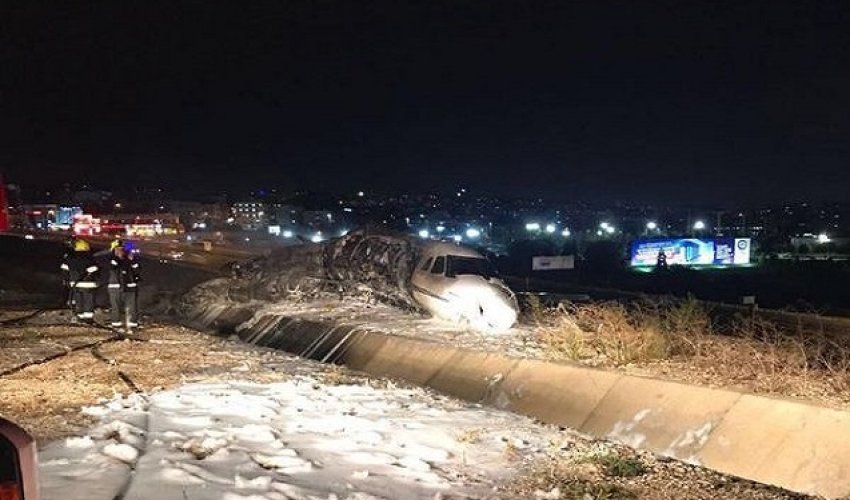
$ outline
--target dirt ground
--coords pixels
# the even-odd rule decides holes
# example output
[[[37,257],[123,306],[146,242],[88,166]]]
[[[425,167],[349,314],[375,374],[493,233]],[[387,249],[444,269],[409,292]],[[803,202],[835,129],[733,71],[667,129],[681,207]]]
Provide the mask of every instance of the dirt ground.
[[[789,492],[773,487],[728,476],[695,466],[606,442],[590,440],[577,436],[567,439],[545,459],[533,464],[511,481],[500,488],[496,497],[500,500],[519,499],[547,499],[604,500],[637,499],[660,500],[704,500],[727,499],[731,500],[808,499],[813,497]]]
[[[54,326],[31,324],[0,327],[0,373],[15,371],[0,377],[0,414],[22,425],[41,443],[74,434],[92,424],[92,420],[80,412],[81,408],[118,394],[128,394],[137,389],[147,392],[176,386],[189,381],[234,378],[262,382],[282,380],[287,377],[286,373],[255,369],[270,354],[260,350],[244,348],[235,343],[173,325],[152,325],[139,332],[137,339],[114,340],[113,333],[102,329],[82,326]],[[14,368],[50,356],[62,355],[45,363],[32,365],[18,371]],[[0,321],[25,314],[27,310],[0,315]],[[40,320],[61,319],[58,314],[41,315]],[[104,342],[92,348],[81,348],[99,341]],[[129,377],[130,384],[124,381],[118,371]],[[78,350],[63,354],[74,348]]]

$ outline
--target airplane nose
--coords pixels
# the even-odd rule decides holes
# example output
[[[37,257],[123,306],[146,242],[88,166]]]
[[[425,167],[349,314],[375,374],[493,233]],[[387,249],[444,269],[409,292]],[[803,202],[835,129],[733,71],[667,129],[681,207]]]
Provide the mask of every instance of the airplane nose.
[[[441,311],[435,314],[464,323],[477,330],[489,332],[501,332],[510,329],[516,322],[518,315],[518,307],[512,295],[492,283],[486,283],[479,279],[459,282],[447,291],[446,296],[450,298]]]
[[[498,293],[489,293],[479,298],[479,315],[481,322],[485,324],[490,330],[499,331],[504,331],[509,329],[515,324],[518,314],[516,308],[507,297],[505,297]]]

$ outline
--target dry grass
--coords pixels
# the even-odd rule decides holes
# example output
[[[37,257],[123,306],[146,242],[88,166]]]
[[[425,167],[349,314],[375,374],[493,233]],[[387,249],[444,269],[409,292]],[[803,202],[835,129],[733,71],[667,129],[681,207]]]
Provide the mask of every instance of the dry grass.
[[[127,389],[119,379],[108,371],[103,363],[97,360],[87,351],[80,351],[43,365],[33,366],[8,377],[0,378],[0,414],[18,423],[34,435],[37,441],[45,441],[72,434],[90,425],[92,420],[79,412],[81,407],[94,404],[101,399],[108,398]]]
[[[355,374],[337,365],[332,365],[319,376],[319,381],[324,384],[333,386],[346,385],[352,385],[357,384],[364,380],[364,377]]]
[[[694,383],[817,401],[833,406],[849,407],[850,401],[850,341],[830,337],[821,332],[788,332],[767,321],[749,317],[739,317],[721,329],[713,324],[710,313],[696,300],[690,298],[682,301],[646,302],[627,306],[617,303],[565,306],[547,310],[532,308],[532,318],[537,323],[536,338],[550,359],[570,360],[593,366],[614,367],[638,374],[664,377]]]
[[[618,366],[651,360],[668,359],[679,351],[694,349],[695,340],[686,336],[676,337],[668,334],[668,325],[679,320],[653,315],[641,308],[634,307],[630,309],[614,302],[600,305],[561,306],[549,312],[538,325],[538,340],[546,346],[549,357],[582,361],[605,366]]]

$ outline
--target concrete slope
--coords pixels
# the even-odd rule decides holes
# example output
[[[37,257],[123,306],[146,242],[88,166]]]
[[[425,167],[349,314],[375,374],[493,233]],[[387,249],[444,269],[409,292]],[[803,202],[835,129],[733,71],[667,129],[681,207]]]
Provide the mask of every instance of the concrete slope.
[[[194,326],[237,334],[245,341],[286,351],[325,362],[343,364],[374,376],[396,377],[470,401],[479,402],[531,416],[548,423],[568,426],[600,438],[610,439],[737,476],[801,492],[835,498],[850,495],[850,427],[850,413],[800,403],[623,374],[560,363],[518,359],[499,354],[470,351],[422,340],[367,331],[354,324],[330,324],[275,316],[255,317],[240,328],[239,323],[253,314],[249,309],[219,308],[196,312]]]

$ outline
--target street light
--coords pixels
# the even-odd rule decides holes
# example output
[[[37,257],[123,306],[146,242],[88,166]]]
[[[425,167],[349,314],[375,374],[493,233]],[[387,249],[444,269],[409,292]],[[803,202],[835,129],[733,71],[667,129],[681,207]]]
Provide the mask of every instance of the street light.
[[[479,230],[475,228],[470,228],[466,230],[466,234],[467,238],[473,239],[477,239],[481,234],[480,230]]]
[[[569,237],[571,234],[569,230],[569,229],[566,228],[562,230],[561,235],[564,237]]]
[[[697,220],[694,224],[693,228],[696,230],[703,230],[707,227],[706,226],[705,222],[701,220]]]
[[[821,244],[828,243],[832,240],[829,237],[826,233],[822,233],[817,236],[817,242]]]
[[[556,230],[556,226],[553,224],[547,224],[545,228],[546,232],[550,234],[554,233]]]
[[[539,231],[541,227],[539,223],[535,222],[530,222],[532,223],[527,223],[524,228],[528,231]]]
[[[653,221],[648,221],[650,222],[647,222],[646,226],[648,230],[653,231],[657,229],[658,228],[658,224],[657,223]]]
[[[428,230],[426,229],[422,229],[420,230],[419,230],[418,234],[420,238],[425,239],[429,238],[430,234]]]

